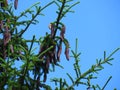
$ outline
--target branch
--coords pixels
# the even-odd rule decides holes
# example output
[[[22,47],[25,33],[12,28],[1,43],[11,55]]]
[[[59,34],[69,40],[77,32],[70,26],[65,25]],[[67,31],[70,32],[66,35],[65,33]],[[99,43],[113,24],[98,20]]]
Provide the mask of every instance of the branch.
[[[53,36],[53,38],[54,40],[58,27],[61,17],[63,10],[64,9],[66,0],[63,0],[62,5],[60,9],[60,11],[57,18],[56,25],[55,32]]]
[[[110,76],[105,84],[101,90],[104,90],[109,81],[111,80],[112,76]]]
[[[24,30],[23,29],[19,36],[21,37],[24,32],[28,29],[31,24],[40,13],[40,12],[50,5],[54,3],[54,1],[53,1],[49,3],[42,8],[40,10],[40,6],[37,11],[37,12],[32,18]]]
[[[107,58],[104,59],[106,60],[101,61],[100,59],[99,63],[96,64],[91,66],[91,68],[84,73],[79,76],[80,77],[76,79],[72,85],[67,88],[67,90],[68,90],[76,85],[80,82],[80,80],[84,78],[88,75],[94,72],[97,72],[103,69],[104,68],[101,69],[102,66],[101,65],[106,63],[110,63],[108,62],[114,58],[111,58],[111,56],[113,56],[119,49],[120,51],[120,48],[115,49]],[[103,87],[103,89],[102,90],[104,89],[109,81],[112,77],[111,76]],[[73,81],[72,80],[72,82],[73,82]]]

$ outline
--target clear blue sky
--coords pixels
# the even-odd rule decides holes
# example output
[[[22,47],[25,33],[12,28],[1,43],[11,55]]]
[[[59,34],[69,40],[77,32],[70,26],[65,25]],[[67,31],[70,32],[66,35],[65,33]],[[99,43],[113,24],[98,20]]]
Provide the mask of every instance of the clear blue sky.
[[[78,38],[79,44],[79,46],[78,51],[82,53],[80,57],[80,61],[81,71],[83,72],[87,70],[91,65],[96,63],[96,59],[104,58],[103,57],[103,52],[106,51],[108,56],[113,50],[114,50],[120,46],[120,0],[80,0],[80,4],[74,7],[73,10],[76,12],[73,14],[69,13],[66,15],[67,17],[63,19],[63,23],[65,24],[67,29],[66,31],[66,35],[65,35],[68,39],[70,43],[71,49],[74,49],[75,45],[75,39]],[[112,62],[113,66],[105,65],[104,64],[105,69],[98,74],[98,79],[94,80],[93,79],[93,83],[99,84],[102,87],[108,78],[108,77],[112,75],[113,76],[111,80],[105,90],[112,90],[116,88],[120,90],[120,84],[119,86],[120,78],[119,80],[120,74],[120,51],[113,56],[115,58]],[[38,39],[40,36],[44,36],[47,31],[49,32],[48,26],[50,22],[52,22],[56,19],[56,15],[55,10],[56,12],[57,8],[54,4],[50,7],[46,8],[47,9],[42,12],[46,15],[44,16],[37,17],[40,22],[39,24],[34,26],[32,25],[26,33],[25,37],[31,39],[33,34],[35,34]],[[66,72],[70,73],[74,78],[75,72],[74,74],[73,67],[74,59],[71,58],[69,62],[65,60],[65,58],[63,54],[61,58],[61,63],[64,67],[65,69],[63,70],[59,68],[56,69],[56,75],[55,73],[51,73],[48,77],[48,82],[51,86],[54,84],[49,83],[49,78],[54,77],[63,77],[67,79],[69,81],[68,76],[67,78]],[[18,14],[18,12],[23,11],[28,7],[29,7],[34,3],[40,1],[42,6],[43,6],[52,0],[23,0],[19,0],[19,2],[18,11],[14,11]],[[84,86],[80,86],[79,89],[84,90],[86,90]],[[77,1],[79,0],[75,0],[73,1]]]

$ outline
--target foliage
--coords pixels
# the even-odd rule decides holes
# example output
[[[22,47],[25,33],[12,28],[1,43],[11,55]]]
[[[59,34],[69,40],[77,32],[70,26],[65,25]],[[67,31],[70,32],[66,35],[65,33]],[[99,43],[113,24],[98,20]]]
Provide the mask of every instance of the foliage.
[[[70,5],[70,2],[73,2],[73,0],[55,0],[50,2],[43,7],[39,6],[40,4],[41,3],[36,3],[32,5],[32,6],[21,13],[17,16],[14,13],[14,9],[17,10],[18,2],[18,0],[14,0],[14,7],[13,9],[13,4],[7,2],[9,1],[6,0],[0,0],[0,7],[1,5],[0,12],[0,63],[0,90],[6,89],[13,90],[39,90],[43,88],[47,90],[52,90],[52,87],[48,85],[45,83],[49,74],[50,70],[50,65],[51,65],[54,72],[55,66],[63,67],[58,63],[62,60],[60,60],[60,56],[62,51],[62,47],[64,44],[65,48],[64,53],[67,60],[71,59],[70,58],[69,53],[69,49],[70,47],[69,42],[65,36],[66,27],[64,23],[60,21],[65,17],[66,13],[72,12],[74,12],[70,9],[79,3],[80,2],[74,2],[74,4]],[[104,52],[104,59],[102,60],[96,60],[96,64],[91,66],[91,68],[86,71],[87,72],[81,73],[79,62],[79,59],[80,53],[78,53],[77,48],[78,43],[76,38],[76,47],[75,51],[71,51],[73,56],[72,56],[75,60],[74,67],[76,78],[74,79],[68,72],[67,75],[70,79],[73,85],[69,85],[66,79],[60,78],[55,78],[51,79],[51,82],[59,83],[59,86],[56,86],[55,90],[74,90],[76,85],[77,86],[82,85],[86,85],[88,89],[92,88],[95,90],[98,88],[99,90],[103,90],[112,77],[110,75],[110,77],[102,88],[98,85],[91,85],[90,80],[96,78],[93,73],[97,73],[101,70],[103,69],[103,64],[107,63],[111,65],[110,61],[113,60],[112,55],[119,50],[119,48],[114,51],[107,57],[106,56],[106,52]],[[44,9],[53,4],[57,5],[58,9],[56,12],[58,16],[57,16],[56,20],[50,23],[49,28],[51,32],[46,34],[43,38],[39,36],[39,39],[36,39],[35,34],[32,39],[33,40],[26,40],[23,36],[28,29],[32,24],[37,24],[39,21],[35,18],[41,15],[44,15],[41,13]],[[35,54],[34,51],[35,48],[33,47],[34,43],[38,43],[40,47],[39,52],[40,53]],[[22,64],[20,68],[15,67],[16,62],[22,62]],[[21,18],[27,17],[31,15],[31,19],[27,20],[22,20],[21,22]],[[23,27],[20,31],[19,27]],[[60,34],[56,34],[59,30]],[[32,8],[35,8],[35,11],[32,10]],[[31,71],[33,76],[30,75]],[[82,81],[83,79],[87,81]]]

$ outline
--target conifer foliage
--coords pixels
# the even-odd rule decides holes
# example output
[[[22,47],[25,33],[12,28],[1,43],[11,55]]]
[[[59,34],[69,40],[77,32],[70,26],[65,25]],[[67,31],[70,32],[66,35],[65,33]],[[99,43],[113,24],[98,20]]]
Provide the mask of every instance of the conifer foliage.
[[[19,4],[19,0],[0,0],[0,90],[39,90],[43,89],[48,90],[75,90],[75,86],[84,85],[86,85],[87,90],[89,90],[92,88],[96,90],[96,89],[103,90],[109,81],[110,81],[111,77],[109,78],[103,87],[101,87],[98,85],[91,85],[90,80],[95,78],[93,72],[99,73],[97,72],[103,69],[103,64],[107,63],[111,65],[110,61],[113,60],[112,55],[120,49],[118,48],[114,51],[107,57],[106,56],[106,52],[104,52],[104,60],[97,60],[95,65],[92,65],[90,69],[89,68],[87,72],[81,73],[79,62],[79,59],[80,53],[78,53],[77,48],[78,42],[76,38],[76,49],[71,51],[72,52],[72,56],[75,60],[74,67],[76,78],[73,78],[68,72],[67,75],[70,79],[73,85],[69,85],[65,78],[55,78],[51,79],[51,82],[59,83],[59,85],[54,88],[53,87],[46,84],[47,78],[48,77],[49,77],[50,70],[50,66],[52,66],[52,69],[56,68],[55,66],[63,67],[59,64],[59,62],[63,62],[60,57],[62,52],[64,52],[64,55],[68,61],[70,60],[69,49],[70,49],[70,45],[68,40],[65,36],[66,29],[67,25],[65,25],[62,21],[61,23],[62,18],[65,18],[66,13],[68,13],[75,12],[70,9],[80,3],[79,2],[75,2],[72,0],[54,0],[48,3],[44,6],[42,7],[39,2],[34,4],[29,8],[24,11],[17,16],[13,12],[18,9]],[[30,25],[39,23],[39,21],[35,18],[38,17],[43,14],[41,12],[45,9],[49,8],[52,4],[56,5],[58,8],[56,12],[58,16],[56,17],[55,21],[51,21],[49,25],[50,33],[45,33],[47,34],[43,37],[39,37],[39,39],[38,40],[34,34],[33,38],[30,40],[28,40],[23,37],[30,26]],[[39,46],[39,49],[38,54],[34,53],[34,48],[33,44],[38,42]],[[19,68],[15,67],[16,62],[22,62],[21,67]],[[23,20],[21,21],[20,19],[29,16],[27,15],[31,16],[31,19],[27,20]],[[32,8],[36,8],[33,12]],[[64,44],[65,48],[61,48]],[[18,28],[22,26],[21,30]],[[32,72],[32,76],[31,77],[30,72]],[[59,34],[56,33],[59,31]],[[73,4],[69,3],[73,2]]]

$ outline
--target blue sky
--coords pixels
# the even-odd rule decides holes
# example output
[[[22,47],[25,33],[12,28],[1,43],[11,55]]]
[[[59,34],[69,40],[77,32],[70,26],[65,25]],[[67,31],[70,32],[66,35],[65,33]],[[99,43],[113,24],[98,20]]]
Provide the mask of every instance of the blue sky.
[[[82,53],[80,57],[80,61],[81,71],[83,72],[87,70],[91,65],[96,63],[96,59],[104,58],[103,57],[103,52],[106,51],[108,56],[113,50],[114,50],[120,46],[119,37],[120,39],[120,0],[80,0],[80,4],[71,9],[75,11],[75,13],[68,13],[64,19],[62,20],[63,22],[66,26],[66,33],[65,37],[69,39],[71,49],[75,49],[75,39],[78,38],[79,46],[78,51]],[[108,78],[108,77],[112,75],[113,76],[111,80],[105,90],[112,90],[115,88],[120,89],[119,81],[120,71],[120,67],[119,69],[120,63],[120,51],[113,56],[115,58],[112,62],[113,66],[105,65],[104,64],[105,69],[98,74],[98,79],[93,81],[93,83],[97,83],[98,84],[102,87]],[[55,13],[57,9],[56,5],[52,5],[42,12],[46,16],[41,16],[37,18],[40,22],[39,24],[34,26],[32,25],[26,33],[25,38],[31,39],[33,34],[35,34],[38,39],[40,36],[44,36],[46,32],[49,32],[48,26],[50,22],[51,22],[55,21],[57,14]],[[71,58],[69,62],[65,59],[64,55],[62,55],[61,59],[61,63],[64,67],[65,69],[56,68],[56,73],[50,73],[50,76],[48,76],[48,79],[52,77],[63,77],[67,79],[69,81],[68,76],[67,78],[66,72],[70,73],[74,78],[75,74],[73,70],[72,71],[73,67],[74,59]],[[14,12],[17,14],[22,11],[29,7],[34,3],[40,1],[41,5],[43,6],[52,0],[23,0],[19,0],[19,3],[18,10]],[[84,86],[80,86],[76,89],[80,88],[78,89],[86,90]],[[49,81],[46,83],[53,85]],[[77,1],[79,0],[75,0],[73,1]]]

